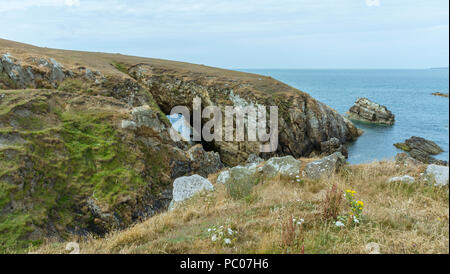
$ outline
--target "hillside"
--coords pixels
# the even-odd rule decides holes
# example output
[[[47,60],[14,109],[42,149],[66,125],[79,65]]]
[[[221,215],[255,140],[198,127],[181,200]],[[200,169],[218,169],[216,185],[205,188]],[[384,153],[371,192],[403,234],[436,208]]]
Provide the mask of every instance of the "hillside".
[[[384,254],[391,253],[398,254],[449,253],[449,200],[448,187],[434,187],[421,175],[426,165],[401,165],[387,161],[345,167],[337,174],[317,180],[297,179],[289,179],[278,176],[272,179],[263,180],[247,195],[238,196],[225,186],[215,183],[216,190],[212,192],[198,194],[173,211],[160,214],[123,231],[114,232],[103,238],[80,239],[76,238],[70,239],[79,243],[81,253],[119,253],[123,254],[148,253],[166,254],[171,253],[271,253],[311,254],[332,253],[338,254],[345,253],[357,254],[378,253]],[[341,196],[349,190],[354,191],[354,200],[363,201],[359,224],[343,219],[344,227],[338,227],[335,220],[324,213],[334,209],[334,200],[325,198]],[[69,253],[65,248],[68,242],[58,242],[50,239],[42,248],[29,250],[34,253]],[[390,177],[408,174],[416,178],[416,182],[412,184],[401,182],[387,182]],[[336,208],[339,215],[347,215],[351,208],[345,198]],[[219,235],[221,230],[225,233],[224,238],[229,238],[232,243],[226,244]],[[332,192],[333,185],[337,186],[336,196]],[[209,177],[214,183],[218,174]],[[311,159],[302,159],[303,166]],[[228,229],[232,230],[232,235],[228,235]],[[215,233],[218,239],[212,241]],[[216,228],[218,233],[209,231]],[[289,224],[293,217],[295,222]]]
[[[303,92],[268,77],[184,63],[112,54],[73,51],[42,48],[0,39],[0,252],[20,252],[32,245],[40,245],[48,237],[63,240],[75,236],[83,237],[90,235],[102,236],[117,229],[122,229],[166,210],[172,198],[173,181],[182,176],[197,174],[208,176],[227,166],[232,166],[245,162],[250,155],[256,154],[267,159],[272,156],[292,155],[300,157],[330,153],[323,150],[323,143],[331,139],[340,147],[357,138],[361,133],[354,125],[332,109]],[[192,143],[172,141],[169,135],[170,122],[166,116],[175,105],[185,106],[192,110],[193,97],[200,97],[204,106],[216,105],[222,108],[239,104],[258,104],[279,107],[279,143],[274,153],[259,154],[259,142],[206,142]]]

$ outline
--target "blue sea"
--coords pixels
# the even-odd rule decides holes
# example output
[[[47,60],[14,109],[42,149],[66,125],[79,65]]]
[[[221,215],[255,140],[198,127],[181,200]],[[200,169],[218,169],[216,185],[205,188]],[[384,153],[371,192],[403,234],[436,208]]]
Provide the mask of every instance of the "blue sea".
[[[401,142],[412,136],[419,136],[436,142],[445,152],[435,157],[440,159],[449,161],[449,99],[431,95],[434,92],[449,93],[449,69],[397,70],[295,70],[273,69],[246,69],[241,71],[255,73],[273,77],[307,93],[344,115],[359,97],[366,97],[375,102],[384,105],[396,115],[396,122],[394,126],[380,126],[354,123],[365,132],[357,141],[349,145],[349,163],[365,163],[377,160],[392,159],[399,151],[392,145],[397,142]]]

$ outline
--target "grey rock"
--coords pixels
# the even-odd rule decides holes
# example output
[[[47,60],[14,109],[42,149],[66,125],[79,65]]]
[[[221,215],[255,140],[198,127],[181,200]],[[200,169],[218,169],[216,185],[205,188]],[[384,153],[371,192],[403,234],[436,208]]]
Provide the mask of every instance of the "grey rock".
[[[250,154],[247,160],[248,165],[249,164],[256,163],[258,164],[263,162],[264,160],[257,155],[255,154]]]
[[[122,129],[133,130],[134,130],[137,128],[137,124],[134,121],[122,120],[121,125]]]
[[[297,160],[291,156],[287,156],[283,157],[274,157],[268,160],[262,169],[263,174],[266,178],[270,178],[279,175],[289,177],[294,177],[300,174],[301,161]]]
[[[425,152],[426,153],[432,155],[436,155],[444,151],[434,142],[420,137],[414,136],[405,141],[405,143],[411,150],[414,149]]]
[[[307,164],[302,174],[306,178],[315,180],[319,179],[324,176],[329,176],[334,173],[338,171],[346,164],[346,160],[344,156],[339,152],[337,152],[320,160],[312,162]]]
[[[161,120],[158,115],[157,112],[153,111],[148,105],[143,105],[145,106],[137,107],[132,109],[133,120],[136,124],[137,127],[147,127],[152,129],[157,132],[160,132],[166,129],[166,127],[161,121]]]
[[[244,166],[237,166],[232,168],[228,170],[222,171],[219,175],[216,181],[216,183],[221,184],[226,184],[238,182],[244,180],[254,180],[259,171],[258,170],[257,166],[259,166],[255,163],[251,163],[253,164],[248,164]]]
[[[192,197],[196,194],[202,191],[213,191],[214,187],[210,181],[196,174],[188,177],[181,177],[176,179],[173,184],[173,198],[171,203],[169,207],[170,210],[175,208],[178,204]]]
[[[348,151],[346,147],[341,143],[339,139],[335,138],[332,138],[327,141],[321,142],[321,149],[322,153],[326,155],[330,155],[336,152],[339,152],[347,158],[348,156]]]
[[[428,166],[426,170],[425,175],[429,180],[432,184],[433,182],[435,186],[444,186],[448,185],[449,181],[449,168],[445,166],[435,165],[433,164]]]
[[[385,107],[369,100],[370,99],[364,98],[359,98],[355,103],[349,110],[348,115],[350,119],[355,120],[366,122],[384,124],[389,125],[393,125],[395,122],[395,118],[394,114]]]
[[[191,169],[195,172],[202,176],[207,176],[210,174],[215,173],[222,169],[224,166],[221,161],[219,153],[212,151],[208,152],[204,150],[202,145],[198,144],[190,148],[187,152],[188,157],[191,163]]]
[[[411,176],[407,175],[403,175],[405,176],[400,176],[392,177],[388,179],[388,183],[399,182],[409,183],[413,183],[415,182],[415,178]]]

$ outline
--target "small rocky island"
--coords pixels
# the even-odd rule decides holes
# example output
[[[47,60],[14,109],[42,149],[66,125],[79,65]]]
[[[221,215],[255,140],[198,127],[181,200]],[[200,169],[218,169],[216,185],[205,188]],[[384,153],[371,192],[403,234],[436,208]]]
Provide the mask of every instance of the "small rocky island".
[[[444,151],[434,142],[420,137],[413,136],[405,141],[404,143],[398,143],[394,144],[395,147],[404,151],[408,152],[411,157],[423,163],[430,164],[444,165],[448,165],[448,162],[436,159],[430,155],[437,155]]]
[[[448,98],[449,96],[449,94],[448,93],[434,92],[436,93],[432,93],[432,95],[442,97]]]
[[[371,101],[366,98],[359,98],[355,103],[349,110],[347,114],[348,114],[349,119],[359,121],[373,123],[378,124],[393,125],[395,121],[395,115],[384,106]]]

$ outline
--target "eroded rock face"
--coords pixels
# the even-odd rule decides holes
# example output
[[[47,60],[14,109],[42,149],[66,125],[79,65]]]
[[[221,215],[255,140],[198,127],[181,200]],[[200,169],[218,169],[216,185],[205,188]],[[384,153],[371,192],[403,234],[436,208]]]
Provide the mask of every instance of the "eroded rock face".
[[[449,168],[445,166],[436,165],[432,164],[427,167],[425,174],[425,176],[427,176],[431,183],[433,183],[437,186],[445,186],[449,184]]]
[[[444,151],[434,142],[420,137],[413,136],[405,141],[404,143],[398,143],[394,144],[394,146],[409,153],[411,157],[423,163],[429,164],[448,165],[448,162],[436,159],[430,155],[436,155]]]
[[[186,200],[192,197],[196,194],[202,191],[213,191],[214,187],[210,181],[196,174],[188,177],[181,177],[176,179],[173,184],[173,199],[170,205],[169,209],[174,209],[177,205]]]
[[[306,166],[302,173],[303,177],[310,179],[317,180],[324,176],[329,176],[338,171],[346,164],[346,160],[344,156],[339,152],[337,152],[320,160],[312,162],[306,165]]]
[[[192,105],[194,97],[201,97],[203,107],[214,105],[222,107],[228,106],[279,106],[279,144],[275,152],[261,155],[267,159],[275,155],[292,155],[296,157],[306,156],[314,151],[321,152],[321,143],[335,137],[342,144],[357,138],[362,133],[352,123],[327,106],[315,100],[308,95],[271,79],[271,85],[278,86],[280,90],[290,90],[285,94],[264,90],[254,84],[240,80],[226,79],[213,76],[186,73],[181,77],[176,71],[162,70],[156,67],[144,64],[139,64],[130,68],[129,73],[138,81],[148,88],[163,111],[167,113],[175,106],[187,106],[192,112]],[[237,165],[245,162],[250,154],[260,154],[260,142],[214,142],[214,146],[220,154],[223,162],[229,165]]]
[[[353,120],[361,121],[365,122],[381,124],[392,125],[395,123],[395,118],[394,114],[385,107],[369,100],[370,99],[364,98],[359,98],[355,103],[350,109],[348,113],[349,118]]]

